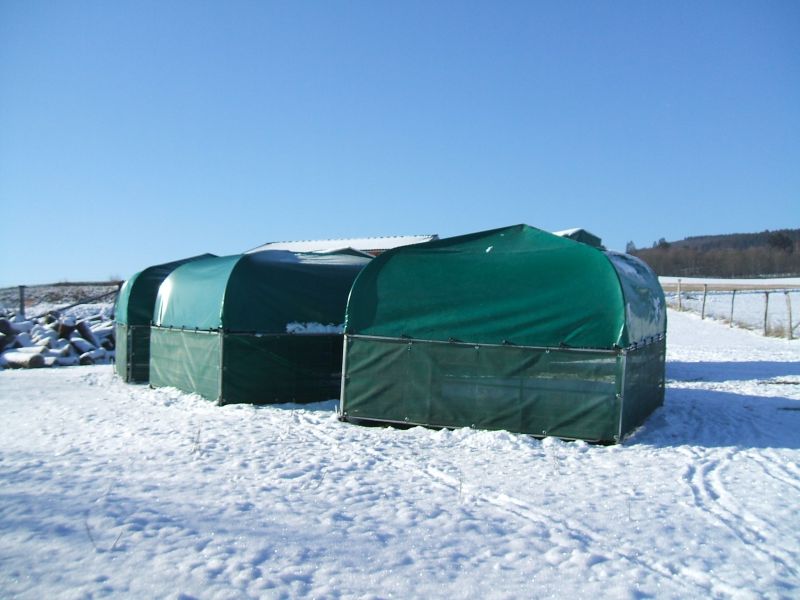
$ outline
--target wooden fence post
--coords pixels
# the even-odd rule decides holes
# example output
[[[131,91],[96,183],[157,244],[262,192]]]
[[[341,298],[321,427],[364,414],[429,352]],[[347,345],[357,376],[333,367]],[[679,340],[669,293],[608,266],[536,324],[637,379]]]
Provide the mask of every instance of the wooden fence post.
[[[792,309],[790,296],[789,291],[784,291],[785,295],[787,307],[788,323],[788,334],[787,336],[789,340],[793,339],[792,313]]]
[[[704,320],[705,316],[706,296],[707,298],[708,284],[703,283],[704,292],[703,290],[703,296],[701,314],[701,320]]]
[[[681,280],[679,277],[677,283],[678,304],[678,310],[682,310],[681,286]]]
[[[20,284],[19,289],[19,311],[18,313],[22,320],[25,320],[25,286]]]
[[[770,292],[766,291],[765,294],[765,298],[764,321],[764,335],[767,336],[768,334],[768,314],[769,298]]]
[[[732,293],[731,305],[730,314],[729,325],[732,329],[733,325],[733,322],[734,306],[736,294],[736,290],[734,289]]]

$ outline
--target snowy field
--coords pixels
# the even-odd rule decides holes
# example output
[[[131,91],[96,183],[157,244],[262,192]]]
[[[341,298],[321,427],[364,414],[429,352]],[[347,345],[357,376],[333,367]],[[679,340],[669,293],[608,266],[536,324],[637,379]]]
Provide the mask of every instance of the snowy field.
[[[109,314],[112,312],[117,288],[117,284],[82,284],[42,285],[26,286],[24,294],[25,300],[25,313],[28,318],[33,318],[45,314],[50,311],[62,309],[66,306],[79,302],[90,302],[66,310],[61,314],[82,318],[95,315],[98,311]],[[0,288],[0,314],[17,313],[19,306],[19,291],[17,286],[8,288]]]
[[[796,277],[780,278],[753,278],[743,279],[721,278],[715,278],[699,277],[701,278],[659,276],[659,281],[663,287],[676,287],[680,281],[684,288],[690,288],[697,289],[702,288],[703,284],[728,288],[797,288],[800,284],[800,278]]]
[[[102,303],[95,302],[95,303],[82,304],[63,310],[64,303],[52,303],[42,302],[34,305],[30,308],[26,310],[26,316],[31,317],[48,314],[47,313],[53,311],[58,311],[59,315],[63,317],[71,317],[76,320],[89,319],[94,319],[106,321],[113,320],[114,304],[106,302]]]
[[[658,279],[665,291],[665,297],[669,306],[701,314],[704,310],[706,318],[714,319],[728,323],[732,322],[737,326],[764,332],[765,318],[768,334],[777,337],[788,337],[791,316],[792,337],[800,337],[800,278],[734,279],[690,278],[662,277]],[[703,285],[709,286],[704,309],[703,308]],[[682,291],[679,305],[677,290],[680,281]],[[770,291],[768,299],[766,291]],[[735,296],[732,290],[737,290]]]
[[[787,337],[790,313],[792,318],[793,336],[800,337],[800,290],[787,292],[770,292],[768,304],[764,292],[748,291],[738,291],[734,299],[732,292],[709,291],[706,298],[705,312],[706,318],[729,322],[732,313],[734,325],[763,333],[765,314],[767,321],[769,334],[778,337]],[[695,291],[682,293],[681,305],[683,309],[699,314],[703,311],[702,302],[704,293]],[[678,306],[677,294],[668,292],[664,294],[668,305],[674,309]],[[787,304],[791,302],[791,313]]]
[[[621,446],[603,447],[499,432],[369,429],[337,422],[332,402],[305,407],[214,406],[190,394],[122,384],[107,366],[0,372],[0,410],[4,416],[0,444],[0,596],[37,599],[118,597],[175,598],[534,598],[565,597],[654,598],[800,598],[800,342],[769,338],[670,310],[667,403]]]

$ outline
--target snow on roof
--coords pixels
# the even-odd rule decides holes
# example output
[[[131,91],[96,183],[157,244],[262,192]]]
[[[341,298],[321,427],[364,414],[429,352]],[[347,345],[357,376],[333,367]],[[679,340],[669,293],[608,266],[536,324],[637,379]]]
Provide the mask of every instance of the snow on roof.
[[[583,228],[573,228],[565,230],[554,232],[553,233],[558,236],[568,238],[601,249],[605,249],[602,245],[602,241],[600,237]]]
[[[574,228],[566,230],[552,232],[555,235],[565,237],[576,234],[581,231],[587,231],[587,233],[591,233],[586,230],[582,228]]]
[[[327,251],[345,248],[351,248],[362,251],[369,250],[378,250],[382,251],[401,246],[426,242],[438,239],[438,234],[430,235],[394,236],[342,239],[270,242],[247,251],[249,253],[265,250],[287,250],[297,252],[310,252]]]

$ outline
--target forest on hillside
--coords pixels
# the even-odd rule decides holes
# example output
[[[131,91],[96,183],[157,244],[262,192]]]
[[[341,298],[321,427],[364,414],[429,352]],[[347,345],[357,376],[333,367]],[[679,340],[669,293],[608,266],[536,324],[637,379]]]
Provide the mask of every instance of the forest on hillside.
[[[660,276],[710,277],[740,278],[800,276],[800,229],[786,229],[758,233],[696,236],[673,242],[669,242],[662,238],[649,248],[638,248],[630,241],[625,251],[646,261]]]

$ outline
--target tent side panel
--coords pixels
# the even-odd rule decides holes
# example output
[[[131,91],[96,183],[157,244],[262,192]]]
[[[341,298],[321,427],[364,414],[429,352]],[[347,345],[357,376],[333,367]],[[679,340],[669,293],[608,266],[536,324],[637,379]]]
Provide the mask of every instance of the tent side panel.
[[[340,389],[343,335],[298,335],[264,336],[226,333],[224,337],[224,351],[223,392],[221,403],[245,403],[262,404],[292,402],[313,402],[338,398]]]
[[[144,325],[138,326],[134,325],[128,327],[129,344],[129,354],[128,358],[129,366],[128,370],[129,376],[129,381],[135,383],[147,383],[149,379],[150,343],[150,325]]]
[[[150,382],[153,387],[162,387],[171,386],[190,393],[196,393],[207,399],[217,401],[220,395],[220,367],[221,335],[215,332],[197,332],[188,330],[172,329],[153,327],[151,331],[150,350]]]
[[[116,346],[116,371],[123,380],[130,383],[145,383],[149,381],[150,335],[150,326],[127,325],[117,322],[115,326]]]
[[[353,337],[348,336],[346,370],[341,411],[346,418],[450,427],[471,427],[485,429],[501,429],[528,434],[613,442],[618,434],[620,411],[618,395],[620,366],[618,356],[612,353],[562,350],[544,350],[506,346],[485,346]]]
[[[128,345],[128,326],[118,321],[115,324],[115,370],[117,374],[123,381],[128,382],[129,378],[128,372],[129,368]]]
[[[650,414],[659,407],[663,405],[665,389],[665,365],[666,343],[664,339],[657,342],[628,351],[624,357],[625,361],[623,391],[622,434],[627,434],[643,423]]]

